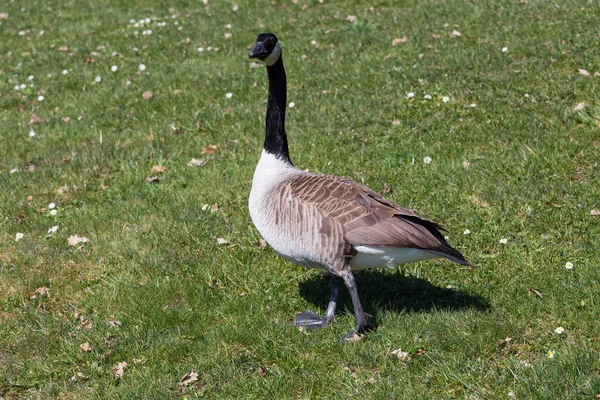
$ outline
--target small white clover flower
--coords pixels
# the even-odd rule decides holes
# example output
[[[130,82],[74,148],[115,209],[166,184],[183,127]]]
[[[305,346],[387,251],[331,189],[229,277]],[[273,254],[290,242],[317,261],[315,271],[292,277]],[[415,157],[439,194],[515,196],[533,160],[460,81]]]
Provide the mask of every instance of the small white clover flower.
[[[20,87],[20,89],[26,89],[27,85],[25,84],[21,84]]]
[[[226,93],[226,98],[228,99],[232,98],[233,94],[234,93],[228,92],[230,93]]]
[[[48,204],[48,209],[50,209],[51,210],[56,208],[56,204],[53,202],[52,202]]]
[[[67,75],[69,71],[66,69],[65,68],[62,72],[63,75]]]
[[[573,267],[574,266],[572,262],[566,262],[565,267],[566,269],[571,270]]]
[[[111,70],[112,72],[116,72],[118,70],[118,66],[114,65],[112,67],[111,65]]]
[[[59,228],[59,226],[55,226],[51,227],[48,231],[48,234],[51,234],[57,232]]]
[[[508,241],[508,239],[504,238],[503,238],[499,240],[499,243],[503,245],[506,245]]]
[[[471,106],[469,107],[474,108],[478,106],[474,103],[473,103],[469,105]]]
[[[508,47],[504,47],[500,50],[504,53],[508,51]]]
[[[432,96],[428,94],[425,94],[424,97],[424,99],[429,100],[433,97]]]
[[[295,107],[295,103],[294,102],[290,102],[289,104],[289,108],[294,108]]]
[[[52,216],[56,216],[58,211],[56,209],[52,209],[50,212],[51,217]]]
[[[140,71],[144,71],[146,70],[146,66],[144,64],[140,64],[138,68]]]
[[[44,100],[45,99],[43,95],[39,95],[38,97],[38,101],[40,102]]]
[[[199,52],[203,52],[204,51],[204,47],[200,47],[196,50]]]
[[[34,130],[30,130],[29,135],[30,138],[32,138],[36,136],[36,132]]]
[[[202,207],[202,211],[206,211],[211,207],[207,204],[204,204]]]
[[[409,99],[413,98],[415,94],[413,92],[409,92],[408,94],[407,92],[406,98]]]
[[[463,232],[464,235],[468,235],[472,232],[468,229],[465,229]]]
[[[561,335],[559,334],[563,334],[565,330],[564,329],[562,326],[557,327],[554,331],[555,333]]]
[[[32,79],[33,81],[34,77],[35,76],[32,75],[28,76],[27,80],[31,81]]]
[[[102,79],[101,76],[96,76],[94,80],[95,83],[100,83]]]
[[[20,90],[20,86],[18,84],[14,86],[14,90],[19,91]]]
[[[442,99],[443,102],[446,103],[450,101],[450,98],[448,96],[444,96]]]
[[[549,350],[546,354],[548,358],[554,358],[555,352],[553,350]]]
[[[17,232],[15,236],[15,241],[17,241],[21,240],[24,236],[25,235],[21,232]]]
[[[426,155],[423,159],[423,162],[426,164],[430,164],[432,161],[431,157],[427,156]]]

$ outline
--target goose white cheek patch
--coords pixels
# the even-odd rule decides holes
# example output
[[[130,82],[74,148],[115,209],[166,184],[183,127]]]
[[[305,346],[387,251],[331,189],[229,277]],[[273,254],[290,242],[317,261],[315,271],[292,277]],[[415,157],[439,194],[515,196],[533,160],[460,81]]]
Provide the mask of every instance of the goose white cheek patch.
[[[279,42],[277,42],[275,47],[269,56],[268,56],[264,59],[264,63],[268,66],[272,66],[279,58],[281,54],[281,48]]]

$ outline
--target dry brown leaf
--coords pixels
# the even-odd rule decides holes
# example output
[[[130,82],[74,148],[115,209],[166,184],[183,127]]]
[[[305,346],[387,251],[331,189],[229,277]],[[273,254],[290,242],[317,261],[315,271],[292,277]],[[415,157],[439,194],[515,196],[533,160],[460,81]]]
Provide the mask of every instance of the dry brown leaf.
[[[110,319],[108,322],[109,327],[116,327],[121,326],[121,322],[120,321],[113,318],[114,319]]]
[[[83,322],[82,320],[82,325],[85,330],[91,330],[93,326],[92,322],[88,320],[84,320]]]
[[[227,39],[231,38],[232,37],[232,33],[228,32],[227,31],[224,35],[224,38]]]
[[[220,208],[218,207],[218,203],[217,205],[216,203],[212,205],[210,209],[211,213],[213,213],[220,212]]]
[[[502,349],[506,348],[512,339],[513,338],[507,337],[505,339],[501,340],[496,343],[498,349],[502,350]]]
[[[595,216],[599,216],[600,214],[600,210],[596,209],[592,209],[590,212],[591,215]]]
[[[218,150],[218,146],[216,145],[210,144],[204,147],[203,148],[201,153],[204,154],[212,155]]]
[[[588,76],[590,75],[588,71],[584,69],[578,69],[578,73],[584,76]]]
[[[352,22],[352,23],[356,21],[357,17],[353,15],[349,15],[346,17],[346,21]]]
[[[392,46],[396,46],[398,44],[402,43],[406,43],[408,40],[409,39],[405,36],[401,37],[403,38],[394,38],[392,42]]]
[[[95,62],[95,59],[90,57],[86,57],[84,60],[85,65],[86,64],[93,63]]]
[[[422,348],[421,348],[417,349],[417,350],[414,355],[416,357],[423,355],[425,352],[426,354],[426,350]]]
[[[542,298],[542,294],[537,290],[535,288],[531,287],[528,291],[528,295],[536,294],[539,298]]]
[[[163,166],[159,165],[156,165],[152,167],[150,173],[152,174],[159,173],[163,173],[167,171],[167,168]]]
[[[457,37],[461,37],[461,33],[459,31],[455,30],[453,30],[450,35],[452,38]]]
[[[30,173],[31,172],[35,171],[36,167],[35,164],[31,163],[29,163],[27,167],[27,169]]]
[[[129,367],[127,362],[119,362],[114,368],[113,366],[113,370],[116,377],[121,378],[123,375],[125,368]]]
[[[145,91],[144,93],[143,91],[142,98],[144,100],[149,100],[153,98],[153,93],[150,91]]]
[[[80,237],[77,235],[73,235],[69,237],[68,236],[67,241],[69,246],[74,246],[80,243],[85,243],[89,242],[89,239],[85,237]]]
[[[386,60],[390,58],[391,57],[391,53],[387,53],[384,57],[383,61],[384,60]]]
[[[476,196],[472,196],[474,197],[471,197],[471,203],[476,206],[484,207],[488,207],[489,204],[484,200],[482,200]]]
[[[160,179],[155,175],[151,175],[153,176],[149,176],[146,178],[146,182],[153,183],[159,183],[160,181]]]
[[[399,349],[395,350],[390,352],[390,355],[394,355],[399,359],[403,360],[404,361],[409,361],[411,358],[410,354],[407,352],[403,352],[400,347]]]
[[[33,196],[29,195],[28,197],[27,195],[27,201],[30,202],[33,200]]]
[[[36,289],[35,292],[36,293],[42,296],[50,296],[50,289],[44,286]]]
[[[143,357],[142,359],[138,358],[133,358],[132,360],[134,364],[140,364],[144,362],[144,361]]]
[[[62,195],[68,191],[68,186],[64,185],[66,186],[60,186],[56,191],[57,194]]]
[[[20,54],[24,57],[30,56],[32,54],[30,53],[32,52],[26,51]]]
[[[0,19],[7,19],[9,15],[10,14],[2,12],[1,14],[0,12]]]
[[[260,377],[264,377],[265,376],[267,372],[266,368],[262,365],[260,365],[258,369],[258,374]]]
[[[268,247],[268,245],[266,241],[262,239],[259,239],[256,243],[255,241],[255,245],[261,249],[264,249]]]
[[[69,117],[65,117],[64,119],[63,117],[63,122],[68,123],[70,122],[71,118]]]
[[[207,162],[206,160],[192,158],[188,163],[187,166],[192,167],[200,167],[204,166]]]
[[[391,193],[392,191],[389,185],[385,182],[383,182],[383,193]]]
[[[441,38],[441,35],[437,34],[431,34],[432,38],[437,39]]]
[[[61,46],[57,49],[61,52],[67,52],[69,50],[68,46],[62,45],[64,46]]]
[[[43,123],[45,121],[40,117],[37,114],[33,113],[30,118],[30,119],[29,123],[38,125]]]
[[[343,339],[347,342],[355,343],[361,341],[364,337],[364,335],[360,335],[356,333],[352,333],[354,334],[350,337],[346,337]]]
[[[577,104],[573,109],[574,112],[578,112],[584,109],[586,105],[586,103],[585,102],[581,102]]]
[[[399,120],[393,120],[392,123],[393,126],[397,126],[401,125],[401,121]]]
[[[198,375],[194,370],[190,370],[189,372],[182,377],[178,383],[181,386],[186,386],[198,380]]]
[[[468,160],[464,160],[462,164],[465,169],[471,168],[470,167],[470,162]]]
[[[86,352],[90,352],[92,349],[89,343],[90,342],[86,342],[82,344],[78,347],[83,351]]]

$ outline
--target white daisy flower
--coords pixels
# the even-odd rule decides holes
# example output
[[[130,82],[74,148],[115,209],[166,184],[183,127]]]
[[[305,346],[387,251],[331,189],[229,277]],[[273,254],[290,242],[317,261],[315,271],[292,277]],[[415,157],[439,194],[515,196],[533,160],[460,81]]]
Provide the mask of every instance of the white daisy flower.
[[[146,70],[146,66],[144,64],[140,64],[138,68],[140,71],[144,71]]]
[[[18,172],[18,168],[14,168],[10,170],[11,175],[12,174]]]
[[[429,100],[433,97],[432,96],[428,94],[425,94],[424,97],[424,99]]]
[[[463,232],[464,235],[468,235],[472,232],[468,229],[465,229]]]
[[[204,50],[204,48],[202,47],[200,47],[196,50],[199,52],[203,52]]]
[[[289,108],[294,108],[295,107],[295,103],[294,102],[290,102],[289,104]]]
[[[450,98],[448,96],[444,96],[442,99],[443,102],[446,103],[450,101]]]
[[[25,235],[21,232],[17,232],[15,236],[15,241],[17,241],[21,240],[24,236]]]
[[[27,85],[25,84],[21,84],[20,87],[20,89],[26,89]]]
[[[504,47],[500,50],[504,53],[508,51],[508,47]]]
[[[423,162],[426,164],[430,164],[432,161],[431,157],[427,156],[426,155],[423,159]]]
[[[226,93],[226,98],[228,99],[232,98],[233,94],[230,92],[228,93]]]
[[[472,108],[475,108],[477,105],[474,103],[470,104],[471,109]]]
[[[564,329],[562,326],[557,327],[554,331],[555,333],[561,335],[559,334],[563,334],[565,330]]]
[[[51,217],[52,216],[56,216],[57,215],[57,211],[56,209],[52,209],[50,212]]]
[[[39,95],[38,97],[38,101],[40,102],[44,100],[45,99],[43,95]]]
[[[56,208],[56,204],[53,202],[52,202],[48,204],[48,209],[52,209],[51,210]]]
[[[569,270],[573,268],[573,266],[574,266],[572,262],[566,262],[565,267],[565,268]]]
[[[202,211],[206,211],[211,207],[207,204],[204,204],[202,207]]]
[[[413,98],[415,94],[413,92],[409,92],[408,94],[407,92],[406,98],[408,99]]]
[[[118,70],[118,66],[114,65],[112,67],[111,65],[111,70],[112,72],[116,72]]]
[[[31,81],[32,79],[33,81],[34,77],[35,76],[32,75],[28,76],[27,80]]]
[[[499,240],[499,243],[503,245],[506,245],[508,241],[508,239],[504,238],[503,238]]]
[[[59,228],[59,226],[55,226],[51,227],[48,231],[48,234],[56,233]]]
[[[14,90],[19,91],[20,90],[20,86],[18,84],[14,86]]]
[[[36,136],[36,132],[34,130],[30,130],[29,135],[30,138],[32,138]]]
[[[95,83],[100,83],[102,79],[101,76],[96,76],[94,80]]]
[[[67,75],[69,71],[66,69],[65,68],[62,72],[63,75]]]
[[[553,350],[549,350],[546,354],[548,358],[554,358],[555,352]]]

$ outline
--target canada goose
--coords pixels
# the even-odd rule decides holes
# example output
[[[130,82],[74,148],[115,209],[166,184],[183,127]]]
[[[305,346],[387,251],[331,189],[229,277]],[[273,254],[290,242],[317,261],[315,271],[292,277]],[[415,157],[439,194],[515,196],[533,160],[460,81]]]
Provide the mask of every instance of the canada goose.
[[[255,45],[248,56],[265,62],[269,81],[268,103],[266,114],[266,133],[263,150],[254,174],[249,200],[249,211],[254,224],[266,242],[284,258],[304,267],[326,269],[330,274],[331,295],[324,319],[309,311],[298,314],[292,324],[315,328],[325,326],[334,319],[340,284],[344,282],[351,295],[356,321],[355,328],[344,337],[349,338],[368,327],[367,314],[363,311],[352,271],[376,267],[392,268],[404,263],[442,257],[463,265],[470,265],[461,254],[449,245],[440,232],[441,226],[387,200],[377,193],[354,181],[338,177],[307,172],[296,168],[290,160],[285,129],[286,97],[286,77],[281,54],[281,45],[273,33],[261,33],[258,37]]]

